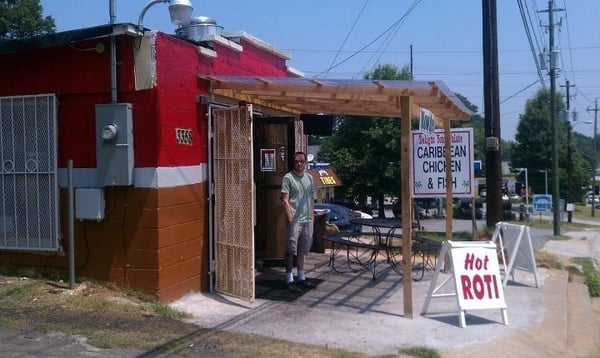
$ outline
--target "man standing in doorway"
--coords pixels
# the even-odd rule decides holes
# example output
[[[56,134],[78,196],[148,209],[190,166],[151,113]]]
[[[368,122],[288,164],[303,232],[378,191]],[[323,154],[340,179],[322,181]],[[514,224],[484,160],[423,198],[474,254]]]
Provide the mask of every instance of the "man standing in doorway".
[[[301,288],[310,289],[313,285],[305,278],[304,266],[305,256],[309,253],[312,243],[314,216],[314,201],[316,194],[312,176],[305,172],[306,156],[304,152],[295,152],[293,159],[293,170],[285,174],[282,181],[281,198],[287,221],[287,234],[285,250],[286,283],[289,291],[297,293],[301,292]],[[297,281],[294,281],[292,270],[294,256],[296,256],[297,272]]]

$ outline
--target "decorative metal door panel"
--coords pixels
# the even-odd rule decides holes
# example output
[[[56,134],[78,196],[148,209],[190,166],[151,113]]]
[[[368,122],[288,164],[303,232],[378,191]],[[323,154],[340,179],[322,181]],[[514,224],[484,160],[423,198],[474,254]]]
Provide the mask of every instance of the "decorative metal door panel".
[[[46,251],[57,251],[59,247],[59,237],[57,167],[56,100],[53,94],[28,96],[0,97],[0,249]]]
[[[252,109],[249,104],[247,107],[239,107],[224,109],[215,109],[212,113],[214,133],[213,144],[214,227],[215,257],[215,291],[240,298],[253,302],[255,298],[254,244],[254,192],[252,142]]]

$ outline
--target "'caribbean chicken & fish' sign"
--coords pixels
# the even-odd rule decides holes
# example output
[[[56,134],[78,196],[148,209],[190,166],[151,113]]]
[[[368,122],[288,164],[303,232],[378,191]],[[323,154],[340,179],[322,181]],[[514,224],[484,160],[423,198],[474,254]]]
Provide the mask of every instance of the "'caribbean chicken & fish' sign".
[[[446,174],[447,167],[452,173],[452,180],[451,184],[453,196],[458,197],[473,197],[474,191],[473,132],[472,128],[457,128],[451,130],[451,137],[450,149],[451,159],[449,164],[446,163],[446,152],[444,130],[437,130],[432,133],[417,131],[412,131],[412,172],[414,180],[412,190],[412,197],[441,197],[446,196],[446,187],[447,183]]]

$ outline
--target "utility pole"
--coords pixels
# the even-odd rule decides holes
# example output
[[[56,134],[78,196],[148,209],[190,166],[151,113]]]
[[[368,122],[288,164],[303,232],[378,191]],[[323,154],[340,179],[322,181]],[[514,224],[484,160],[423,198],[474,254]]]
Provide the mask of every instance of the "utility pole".
[[[567,193],[566,202],[568,207],[572,202],[572,174],[573,170],[572,165],[572,155],[571,134],[572,128],[571,123],[569,118],[570,102],[570,87],[574,87],[574,85],[570,85],[568,80],[566,80],[566,96],[567,124],[567,164]],[[568,219],[568,223],[572,222],[572,210],[567,210]]]
[[[496,0],[482,0],[483,65],[484,79],[484,96],[485,118],[484,122],[485,142],[486,174],[486,184],[487,188],[486,201],[486,223],[488,228],[494,228],[496,223],[503,220],[501,185],[501,157],[500,142],[501,138],[500,127],[499,87],[498,68],[497,21]]]
[[[587,111],[589,112],[594,111],[594,123],[593,142],[592,179],[592,203],[591,216],[594,217],[595,215],[595,202],[596,194],[595,196],[596,184],[596,180],[597,158],[597,147],[596,142],[597,142],[596,138],[597,134],[597,115],[599,110],[598,105],[598,98],[595,99],[595,105],[593,109],[588,108]]]
[[[548,0],[548,10],[542,10],[541,12],[548,12],[549,16],[549,44],[550,64],[549,68],[550,82],[550,106],[552,129],[552,186],[553,226],[553,233],[556,237],[560,235],[560,202],[558,162],[558,127],[556,103],[556,69],[558,61],[557,54],[554,49],[554,12],[564,10],[562,9],[553,9],[553,0]]]

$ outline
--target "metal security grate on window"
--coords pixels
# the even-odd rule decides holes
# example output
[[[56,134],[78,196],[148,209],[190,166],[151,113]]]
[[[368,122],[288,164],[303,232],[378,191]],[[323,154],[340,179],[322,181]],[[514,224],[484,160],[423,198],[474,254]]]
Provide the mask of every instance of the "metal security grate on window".
[[[59,228],[58,191],[57,179],[56,118],[55,96],[51,94],[43,95],[11,97],[0,97],[0,249],[50,251],[58,251]]]

